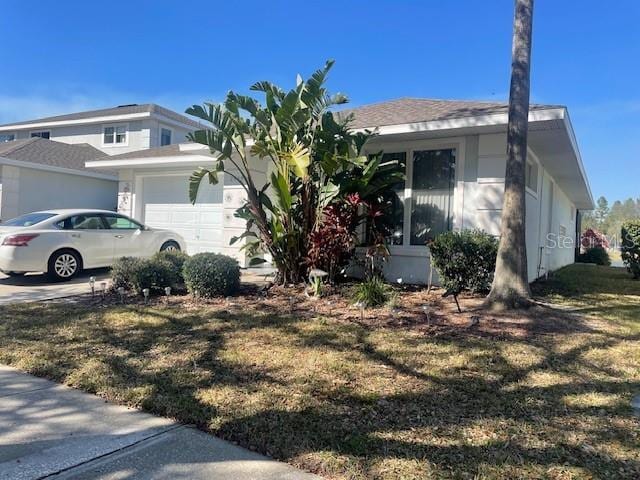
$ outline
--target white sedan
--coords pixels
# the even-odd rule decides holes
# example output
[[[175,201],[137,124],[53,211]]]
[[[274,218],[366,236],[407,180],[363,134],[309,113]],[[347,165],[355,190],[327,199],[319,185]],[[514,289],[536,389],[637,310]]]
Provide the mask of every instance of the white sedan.
[[[45,272],[55,280],[68,280],[86,268],[110,267],[115,259],[123,256],[140,257],[149,257],[159,251],[185,250],[185,243],[181,236],[171,231],[150,228],[126,216],[109,211],[99,210],[52,210],[26,214],[0,224],[0,271],[11,276],[23,275],[28,272]]]

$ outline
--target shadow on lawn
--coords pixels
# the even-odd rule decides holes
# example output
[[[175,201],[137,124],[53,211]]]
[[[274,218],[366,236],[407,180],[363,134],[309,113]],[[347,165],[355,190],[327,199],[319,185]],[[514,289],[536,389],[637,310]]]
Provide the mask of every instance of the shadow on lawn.
[[[583,354],[594,349],[612,348],[622,342],[640,341],[640,334],[632,337],[598,330],[572,316],[549,309],[541,311],[547,316],[515,320],[498,316],[482,330],[444,328],[433,335],[407,337],[407,348],[424,344],[449,345],[474,354],[469,356],[469,364],[431,372],[379,346],[379,327],[347,322],[331,322],[316,329],[304,328],[309,318],[207,308],[187,313],[173,306],[162,309],[121,306],[89,312],[81,306],[49,305],[46,318],[38,306],[25,307],[10,318],[0,318],[0,351],[6,359],[14,346],[44,349],[46,344],[55,345],[55,350],[41,353],[52,362],[36,372],[118,401],[135,402],[147,411],[178,419],[280,459],[295,460],[320,451],[352,457],[364,474],[378,462],[388,458],[428,462],[441,472],[476,471],[484,465],[497,465],[522,473],[521,467],[562,465],[583,468],[595,475],[640,476],[640,459],[622,460],[593,446],[615,443],[628,451],[638,450],[637,437],[624,425],[640,426],[627,402],[600,407],[566,405],[567,396],[589,394],[614,395],[627,400],[640,390],[640,381],[630,381],[615,369],[595,365],[583,359]],[[309,349],[357,355],[364,366],[381,365],[393,373],[392,382],[407,382],[408,388],[401,393],[359,394],[347,385],[335,386],[326,381],[309,406],[297,410],[273,408],[276,399],[254,407],[251,413],[239,408],[236,415],[216,423],[220,406],[203,401],[200,392],[214,386],[224,385],[248,394],[269,384],[295,395],[300,385],[289,382],[276,365],[234,362],[220,358],[230,336],[256,330],[259,340],[261,329],[274,329],[300,353]],[[538,348],[543,357],[525,366],[513,365],[496,346],[506,343]],[[546,385],[531,385],[526,380],[533,372],[571,375],[576,381]],[[561,348],[563,341],[577,335],[589,336],[589,340],[569,348]],[[131,321],[107,322],[107,316],[115,312],[131,315]],[[567,440],[567,434],[590,439],[582,449]],[[484,429],[488,437],[482,441],[469,436],[475,428]],[[339,473],[339,466],[318,467],[322,473]]]

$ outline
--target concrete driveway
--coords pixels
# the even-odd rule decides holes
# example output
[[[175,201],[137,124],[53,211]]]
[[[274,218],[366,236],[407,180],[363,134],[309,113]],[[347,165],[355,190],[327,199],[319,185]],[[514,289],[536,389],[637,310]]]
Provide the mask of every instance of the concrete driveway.
[[[0,480],[41,479],[126,480],[260,480],[320,480],[318,477],[228,443],[212,436],[169,420],[108,403],[96,396],[80,392],[52,382],[22,373],[12,368],[0,365]]]
[[[90,293],[89,279],[92,275],[96,277],[96,288],[98,289],[101,282],[108,282],[109,273],[109,269],[95,269],[85,271],[80,275],[68,282],[51,282],[45,274],[29,274],[22,277],[8,277],[0,272],[0,304],[18,303],[47,300],[81,294]]]

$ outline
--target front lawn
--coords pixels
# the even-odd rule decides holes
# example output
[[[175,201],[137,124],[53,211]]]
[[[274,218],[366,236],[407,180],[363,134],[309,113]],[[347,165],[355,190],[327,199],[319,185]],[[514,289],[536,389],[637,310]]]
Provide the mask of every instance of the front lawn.
[[[632,397],[640,393],[640,282],[626,282],[618,270],[583,266],[567,267],[553,281],[535,287],[549,301],[561,301],[598,317],[585,319],[540,306],[521,316],[482,314],[479,325],[467,327],[469,314],[455,315],[452,303],[421,291],[401,293],[397,312],[386,308],[368,312],[364,320],[339,297],[317,309],[302,297],[291,302],[295,310],[283,309],[274,298],[257,295],[244,303],[222,300],[207,304],[159,303],[147,307],[138,305],[36,304],[0,308],[0,362],[101,395],[109,400],[178,419],[255,450],[331,478],[437,478],[488,479],[540,478],[559,479],[640,478],[640,421],[630,406]],[[427,325],[420,305],[429,302],[435,307],[431,325]],[[463,309],[476,305],[478,300],[462,299]],[[588,280],[605,276],[614,280]]]

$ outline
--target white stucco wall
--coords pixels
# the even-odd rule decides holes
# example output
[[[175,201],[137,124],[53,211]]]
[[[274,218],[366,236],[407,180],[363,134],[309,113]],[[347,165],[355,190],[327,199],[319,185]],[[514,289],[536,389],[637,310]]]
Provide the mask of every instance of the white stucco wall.
[[[114,210],[116,206],[117,181],[100,179],[83,176],[4,165],[2,169],[2,180],[3,184],[0,216],[3,220],[15,217],[22,214],[40,210],[63,208],[96,208]]]
[[[150,137],[151,119],[145,119],[126,122],[116,122],[110,123],[70,125],[48,128],[42,128],[36,130],[46,130],[50,131],[50,140],[71,144],[87,143],[101,150],[110,155],[124,153],[149,148],[150,142]],[[128,128],[128,136],[126,145],[119,145],[103,144],[103,126],[115,126],[122,125]],[[18,139],[23,139],[30,138],[30,134],[33,129],[25,129],[17,132]]]

